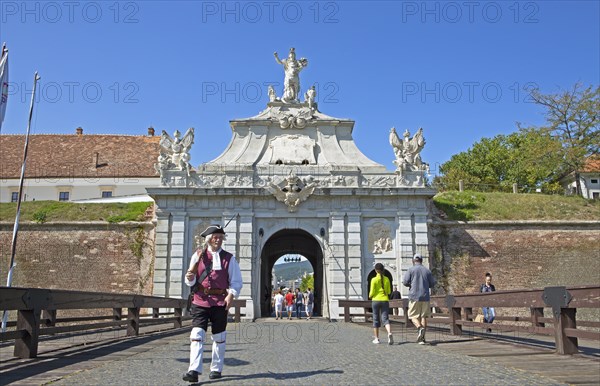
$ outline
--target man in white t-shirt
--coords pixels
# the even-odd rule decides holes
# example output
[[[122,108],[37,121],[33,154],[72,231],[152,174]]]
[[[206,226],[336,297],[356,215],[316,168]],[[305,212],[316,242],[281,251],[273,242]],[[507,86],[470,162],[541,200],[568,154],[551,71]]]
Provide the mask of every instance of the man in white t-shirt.
[[[274,298],[275,312],[276,316],[276,320],[281,318],[282,320],[282,315],[284,296],[282,295],[280,290],[278,290]]]

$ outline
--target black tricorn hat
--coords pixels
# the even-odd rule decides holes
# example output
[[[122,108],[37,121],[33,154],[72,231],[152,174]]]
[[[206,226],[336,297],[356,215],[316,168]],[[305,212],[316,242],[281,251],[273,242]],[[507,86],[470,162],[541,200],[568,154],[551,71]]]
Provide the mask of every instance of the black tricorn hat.
[[[212,234],[225,234],[225,232],[221,226],[217,224],[212,224],[214,225],[210,225],[205,231],[204,230],[201,234],[202,237],[206,237]]]

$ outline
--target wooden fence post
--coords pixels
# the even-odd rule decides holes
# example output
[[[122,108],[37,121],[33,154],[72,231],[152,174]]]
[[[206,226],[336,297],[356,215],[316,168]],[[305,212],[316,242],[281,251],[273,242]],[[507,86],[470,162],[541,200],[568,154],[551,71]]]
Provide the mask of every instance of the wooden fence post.
[[[183,309],[181,308],[175,308],[174,311],[174,315],[176,318],[174,322],[174,328],[181,328],[182,326],[182,321]]]
[[[462,325],[456,323],[457,320],[461,320],[461,307],[454,307],[455,300],[453,295],[447,295],[445,300],[449,311],[450,331],[452,335],[462,335]]]
[[[572,308],[561,308],[558,318],[555,317],[556,350],[558,354],[574,354],[578,353],[578,339],[575,337],[570,337],[566,336],[565,331],[566,328],[576,328],[576,309]]]
[[[544,316],[544,308],[540,307],[532,307],[531,309],[530,307],[532,326],[535,327],[545,327],[545,323],[539,322],[538,318],[543,318]]]
[[[14,347],[14,356],[25,359],[26,358],[37,358],[39,337],[39,329],[41,310],[35,308],[31,310],[18,310],[16,329],[25,331],[25,336],[16,339]]]
[[[470,321],[474,320],[473,319],[473,314],[472,307],[465,307],[463,309],[465,320]]]
[[[128,319],[127,332],[127,336],[135,336],[139,335],[139,326],[140,310],[139,306],[134,308],[128,308]]]
[[[45,327],[52,327],[56,325],[56,320],[57,310],[42,310],[42,317],[41,317]]]
[[[565,328],[576,328],[576,308],[567,308],[572,298],[571,294],[567,290],[565,286],[558,287],[544,287],[543,300],[546,305],[552,307],[554,323],[555,341],[556,349],[558,354],[574,354],[578,352],[578,340],[574,337],[568,337],[565,332]]]
[[[414,326],[408,315],[408,307],[409,301],[407,298],[403,298],[405,299],[402,299],[403,305],[404,321],[406,329],[407,328],[413,326]]]

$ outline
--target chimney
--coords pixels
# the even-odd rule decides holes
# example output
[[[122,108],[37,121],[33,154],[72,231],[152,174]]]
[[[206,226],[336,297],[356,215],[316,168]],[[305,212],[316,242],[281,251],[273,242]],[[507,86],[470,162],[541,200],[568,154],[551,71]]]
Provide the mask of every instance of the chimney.
[[[148,130],[148,136],[154,136],[155,134],[155,129],[153,127],[149,127]]]
[[[76,130],[76,135],[82,135],[83,133],[83,129],[81,127],[77,127]]]

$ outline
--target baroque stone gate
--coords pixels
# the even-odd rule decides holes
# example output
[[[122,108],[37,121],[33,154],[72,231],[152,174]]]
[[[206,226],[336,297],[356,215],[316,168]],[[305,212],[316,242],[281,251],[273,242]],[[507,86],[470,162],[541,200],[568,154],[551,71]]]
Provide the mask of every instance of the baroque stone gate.
[[[314,86],[306,92],[303,101],[299,100],[299,73],[308,63],[305,58],[297,60],[293,48],[286,59],[275,59],[285,69],[284,94],[280,99],[270,86],[268,107],[256,116],[230,121],[232,136],[230,144],[218,158],[194,169],[189,163],[194,134],[191,128],[183,136],[177,131],[173,138],[163,131],[161,140],[162,152],[156,165],[161,177],[161,186],[146,188],[157,204],[156,257],[154,271],[154,296],[187,297],[188,289],[182,281],[189,259],[199,242],[197,235],[211,223],[229,224],[226,229],[228,235],[223,247],[238,257],[245,285],[239,298],[246,300],[246,316],[251,319],[266,316],[271,288],[271,272],[276,259],[287,253],[301,254],[311,262],[315,273],[316,313],[335,319],[339,318],[338,299],[366,299],[368,295],[368,278],[376,261],[382,262],[395,284],[412,264],[411,257],[417,251],[428,257],[428,202],[435,192],[426,185],[427,164],[422,162],[419,154],[425,143],[421,129],[411,138],[407,130],[400,139],[393,128],[390,132],[390,157],[394,153],[397,170],[391,171],[366,157],[355,145],[352,135],[354,120],[330,117],[318,110]]]

